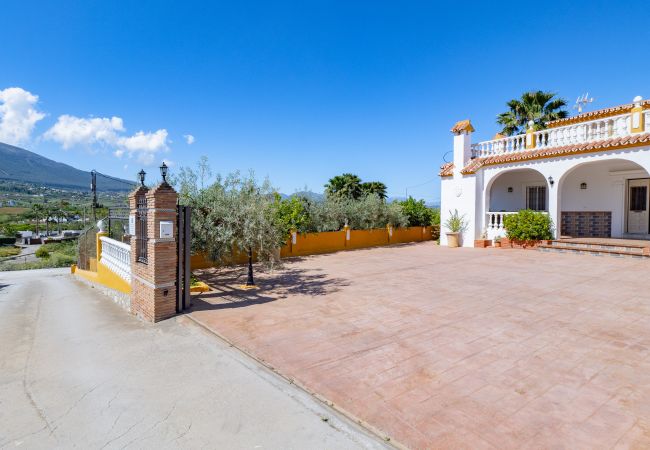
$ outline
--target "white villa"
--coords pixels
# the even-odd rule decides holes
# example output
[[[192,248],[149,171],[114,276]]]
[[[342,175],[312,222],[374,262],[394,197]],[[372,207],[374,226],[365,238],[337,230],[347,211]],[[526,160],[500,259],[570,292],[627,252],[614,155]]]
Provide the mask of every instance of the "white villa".
[[[649,195],[650,191],[650,101],[635,97],[633,103],[585,113],[551,122],[541,131],[530,130],[525,134],[476,143],[471,142],[473,128],[469,120],[458,122],[451,130],[453,134],[453,161],[441,167],[441,224],[445,223],[451,211],[456,210],[465,217],[467,227],[461,238],[461,246],[470,247],[485,233],[489,239],[505,235],[503,217],[525,208],[546,212],[551,216],[555,229],[555,237],[588,237],[650,239]],[[440,245],[448,245],[443,224]]]

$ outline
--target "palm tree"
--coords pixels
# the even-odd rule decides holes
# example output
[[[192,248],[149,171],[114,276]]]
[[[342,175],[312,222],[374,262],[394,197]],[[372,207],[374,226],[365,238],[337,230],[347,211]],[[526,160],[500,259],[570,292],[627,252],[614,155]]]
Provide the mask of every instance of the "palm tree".
[[[35,219],[36,225],[35,230],[36,228],[36,234],[39,235],[39,225],[40,221],[44,214],[44,209],[42,204],[32,204],[31,209],[32,209],[31,214],[31,216]]]
[[[381,199],[385,199],[387,196],[386,192],[387,188],[385,184],[381,182],[376,181],[372,182],[365,182],[361,184],[361,190],[364,195],[374,194],[378,195]]]
[[[328,183],[324,186],[326,195],[330,197],[349,198],[357,199],[362,195],[361,180],[356,174],[345,173],[344,174],[336,176],[330,179]]]
[[[531,91],[523,94],[520,99],[513,99],[506,103],[510,110],[497,116],[497,123],[503,126],[501,133],[508,136],[525,133],[528,126],[528,122],[532,120],[534,122],[533,129],[538,130],[546,128],[546,123],[552,121],[568,117],[568,113],[564,108],[567,104],[565,100],[561,98],[555,98],[556,94],[551,92],[537,91]]]

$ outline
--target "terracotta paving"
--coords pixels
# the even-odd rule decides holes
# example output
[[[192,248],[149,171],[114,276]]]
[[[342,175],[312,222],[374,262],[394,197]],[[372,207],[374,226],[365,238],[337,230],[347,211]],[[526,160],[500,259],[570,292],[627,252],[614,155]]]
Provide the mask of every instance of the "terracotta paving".
[[[429,243],[355,251],[296,259],[271,275],[259,275],[260,291],[239,291],[232,287],[246,279],[240,268],[205,275],[218,290],[197,300],[193,315],[241,347],[390,436],[392,440],[412,448],[593,448],[650,448],[650,294],[648,290],[649,261],[507,249],[450,249]]]

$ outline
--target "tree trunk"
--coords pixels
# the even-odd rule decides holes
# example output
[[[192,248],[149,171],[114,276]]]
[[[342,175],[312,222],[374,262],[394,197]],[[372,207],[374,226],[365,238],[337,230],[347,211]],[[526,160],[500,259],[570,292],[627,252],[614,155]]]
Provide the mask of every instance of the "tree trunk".
[[[248,255],[248,276],[246,284],[246,286],[253,286],[255,285],[253,275],[253,263],[252,265],[253,255],[252,250],[253,249],[249,248]]]

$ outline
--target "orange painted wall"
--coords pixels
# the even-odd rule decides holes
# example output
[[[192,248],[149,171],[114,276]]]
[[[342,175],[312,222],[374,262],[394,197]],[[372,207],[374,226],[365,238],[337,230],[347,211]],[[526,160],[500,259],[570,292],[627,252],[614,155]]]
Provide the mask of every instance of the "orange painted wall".
[[[373,247],[428,240],[432,240],[432,227],[409,227],[394,229],[391,237],[386,229],[360,230],[350,230],[350,240],[346,240],[346,231],[297,234],[295,244],[291,243],[291,238],[287,239],[287,244],[280,249],[280,257],[285,258],[318,254],[331,253],[339,251]],[[191,256],[191,269],[202,269],[212,267],[216,265],[200,254]],[[235,259],[235,264],[243,264],[247,262],[247,255],[238,255]]]

